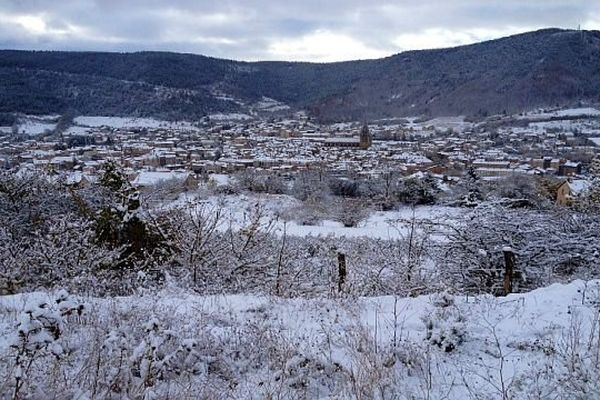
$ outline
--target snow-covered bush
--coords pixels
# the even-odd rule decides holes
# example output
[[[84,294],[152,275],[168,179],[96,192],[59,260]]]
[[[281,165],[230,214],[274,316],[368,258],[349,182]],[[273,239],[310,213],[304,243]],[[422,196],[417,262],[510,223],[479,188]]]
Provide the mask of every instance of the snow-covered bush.
[[[134,349],[130,359],[132,366],[133,376],[139,380],[141,385],[148,387],[154,386],[157,380],[163,380],[186,372],[196,375],[207,371],[206,365],[200,365],[201,357],[196,350],[198,345],[195,339],[179,339],[174,331],[162,327],[158,319],[153,318],[143,325],[145,336]]]
[[[589,279],[598,275],[596,266],[600,261],[600,215],[569,210],[543,210],[510,209],[497,204],[489,203],[477,207],[471,212],[467,213],[456,223],[447,225],[449,232],[447,240],[439,244],[437,255],[437,264],[441,279],[447,282],[450,287],[476,293],[504,294],[503,284],[505,271],[505,260],[503,250],[507,247],[513,249],[516,259],[512,285],[514,292],[526,291],[558,281],[568,280],[575,277]]]
[[[598,310],[596,310],[595,317],[588,326],[576,312],[572,315],[571,324],[568,329],[556,343],[556,354],[558,362],[556,366],[558,391],[567,397],[580,399],[600,397],[600,338],[598,334],[600,330],[600,323]]]
[[[84,305],[72,297],[65,291],[60,290],[53,301],[40,300],[27,304],[20,316],[10,345],[14,360],[12,364],[14,380],[13,398],[20,398],[27,389],[30,371],[36,362],[47,357],[54,356],[57,360],[74,350],[63,339],[64,326],[70,316],[81,316],[84,310]]]
[[[200,326],[200,338],[186,338],[167,327],[165,321],[152,316],[147,322],[138,324],[138,320],[132,321],[135,325],[110,330],[103,339],[95,362],[89,365],[94,372],[88,379],[92,380],[93,392],[99,394],[101,398],[122,397],[151,399],[164,397],[169,390],[169,385],[174,382],[193,380],[202,383],[208,379],[209,366],[215,362],[219,349],[211,349],[201,343],[206,337]],[[200,390],[197,388],[188,390]]]
[[[288,191],[287,182],[279,175],[271,171],[264,171],[255,170],[251,171],[243,171],[236,174],[234,179],[237,187],[240,191],[245,190],[259,193],[282,194]]]
[[[457,305],[453,296],[450,295],[446,292],[431,296],[433,308],[427,317],[423,319],[427,330],[426,339],[433,345],[447,352],[451,352],[458,348],[464,341],[466,337],[466,318]]]

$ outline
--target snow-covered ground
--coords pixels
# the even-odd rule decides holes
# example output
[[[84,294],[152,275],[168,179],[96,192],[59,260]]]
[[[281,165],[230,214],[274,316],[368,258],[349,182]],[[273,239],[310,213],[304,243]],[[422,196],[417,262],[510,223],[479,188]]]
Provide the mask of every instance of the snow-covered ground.
[[[241,113],[214,113],[216,114],[211,114],[209,115],[209,119],[215,121],[235,121],[248,120],[253,119],[253,117],[247,114]]]
[[[414,124],[418,127],[420,126],[422,127],[433,126],[440,129],[453,129],[459,131],[461,131],[467,128],[472,127],[472,123],[465,121],[465,116],[456,116],[454,117],[439,117],[429,120],[422,122],[419,124]]]
[[[201,207],[208,205],[213,208],[219,207],[225,210],[224,216],[227,220],[223,227],[243,228],[247,222],[247,218],[259,205],[264,211],[264,220],[275,220],[273,232],[280,235],[285,231],[287,235],[303,237],[310,236],[365,237],[383,239],[394,239],[405,235],[408,231],[413,218],[419,222],[438,224],[448,223],[458,218],[465,210],[454,207],[437,206],[419,206],[415,207],[401,206],[395,211],[373,211],[355,227],[345,227],[341,222],[325,219],[313,225],[304,225],[298,222],[295,214],[302,203],[289,195],[261,195],[249,194],[216,196],[200,199],[193,194],[184,196],[166,207],[172,207],[178,205],[182,205],[188,201],[196,202]]]
[[[566,109],[558,110],[554,110],[548,111],[538,110],[526,113],[518,117],[521,119],[536,119],[545,118],[568,117],[581,117],[596,116],[600,116],[600,110],[595,108],[587,107],[582,107],[578,108]]]
[[[111,128],[166,128],[175,130],[194,131],[199,130],[191,122],[183,121],[172,122],[148,118],[118,117],[104,116],[79,116],[74,119],[73,124],[63,133],[66,135],[88,135],[92,128],[106,127]],[[48,115],[50,116],[25,116],[19,121],[18,132],[33,136],[42,134],[48,131],[52,131],[56,126],[56,121],[60,116]]]
[[[584,130],[585,124],[583,124],[578,120],[567,120],[542,121],[532,122],[529,123],[529,127],[535,130],[540,130],[544,131],[550,129],[557,129],[561,131],[572,131],[576,129]]]
[[[591,137],[593,138],[588,138],[588,140],[590,140],[595,146],[600,147],[600,137]]]
[[[405,235],[408,231],[411,219],[414,217],[416,221],[430,221],[434,223],[446,222],[454,217],[458,216],[461,210],[457,208],[438,206],[420,206],[413,208],[407,206],[401,207],[396,211],[381,211],[373,213],[355,227],[344,227],[342,223],[329,220],[325,220],[316,225],[300,225],[294,221],[289,222],[286,227],[287,234],[298,236],[326,236],[331,235],[339,237],[368,237],[382,239],[393,239]]]
[[[210,376],[233,380],[236,384],[221,387],[235,398],[264,398],[274,385],[284,397],[304,392],[304,398],[365,398],[389,398],[379,396],[384,387],[390,398],[421,399],[461,399],[596,398],[598,370],[593,368],[594,356],[598,350],[598,309],[600,281],[576,281],[566,285],[557,284],[528,293],[504,297],[435,295],[412,298],[381,297],[350,299],[290,299],[243,295],[199,296],[172,287],[157,294],[105,299],[79,298],[86,306],[87,314],[83,319],[72,318],[64,322],[61,345],[71,344],[71,352],[63,366],[67,371],[56,385],[65,385],[85,365],[85,357],[100,354],[100,345],[112,347],[115,337],[120,337],[120,356],[132,363],[147,352],[148,340],[161,347],[168,338],[181,338],[182,347],[193,342],[199,372],[189,378],[207,382]],[[0,350],[5,364],[14,350],[8,347],[17,340],[15,326],[27,308],[41,303],[52,304],[55,294],[33,293],[0,297]],[[251,361],[261,354],[266,361],[282,356],[282,364]],[[153,392],[162,383],[159,379],[143,390]],[[31,379],[53,379],[50,374],[42,373],[41,378],[30,372]],[[535,397],[540,389],[557,397]],[[148,329],[148,321],[158,328]],[[363,395],[354,394],[358,386]],[[104,326],[110,320],[115,326]],[[57,361],[50,356],[47,362]]]
[[[170,181],[178,181],[182,182],[186,180],[190,175],[190,173],[186,171],[141,171],[132,183],[135,187],[146,187],[156,185]]]
[[[254,109],[258,111],[267,112],[275,112],[289,110],[290,107],[283,103],[271,98],[263,96],[261,101],[254,104]]]
[[[52,131],[56,126],[56,123],[48,122],[43,120],[33,119],[27,119],[20,124],[19,123],[18,132],[20,133],[32,136],[36,136],[44,133],[48,131]]]
[[[150,118],[113,117],[105,116],[81,116],[74,119],[74,123],[79,126],[88,127],[101,127],[103,126],[113,128],[163,128],[187,130],[198,130],[190,122],[182,121],[175,122],[158,120]]]
[[[89,127],[77,126],[69,126],[63,133],[64,136],[86,136],[90,134],[92,130],[93,129]]]

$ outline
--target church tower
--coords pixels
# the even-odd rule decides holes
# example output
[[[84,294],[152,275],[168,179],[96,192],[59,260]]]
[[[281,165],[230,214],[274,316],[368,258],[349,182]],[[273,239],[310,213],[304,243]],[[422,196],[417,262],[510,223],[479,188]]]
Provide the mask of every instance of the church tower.
[[[360,148],[363,149],[368,149],[372,144],[372,136],[370,133],[367,123],[364,123],[360,133]]]

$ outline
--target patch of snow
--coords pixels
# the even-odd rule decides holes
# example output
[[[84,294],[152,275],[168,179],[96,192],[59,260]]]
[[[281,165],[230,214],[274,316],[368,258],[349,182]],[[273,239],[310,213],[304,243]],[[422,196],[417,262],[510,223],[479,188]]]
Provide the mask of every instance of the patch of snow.
[[[552,110],[548,111],[540,110],[532,111],[517,117],[520,119],[541,119],[545,118],[568,117],[581,117],[596,116],[600,116],[600,110],[595,108],[587,107],[583,107],[579,108],[575,108],[558,110]]]
[[[89,135],[92,131],[92,128],[79,126],[70,126],[70,127],[66,129],[63,133],[64,136],[85,136]]]
[[[261,101],[257,102],[254,106],[257,110],[265,112],[274,112],[288,110],[291,108],[289,106],[283,103],[271,98],[263,96]]]
[[[241,113],[214,113],[216,114],[211,114],[208,116],[210,120],[219,121],[229,121],[244,120],[248,120],[253,119],[253,117],[247,114]]]
[[[142,171],[132,182],[134,186],[153,186],[165,181],[175,180],[180,181],[184,181],[190,176],[190,172],[160,171]]]
[[[588,181],[589,180],[577,179],[579,180],[574,180],[571,182],[569,182],[569,187],[572,193],[576,195],[582,194],[583,193],[588,190],[592,187],[592,182]]]
[[[76,125],[88,127],[104,127],[124,129],[127,128],[158,128],[188,130],[198,130],[190,122],[184,121],[166,121],[149,118],[112,117],[106,116],[82,116],[74,118],[74,122]]]
[[[24,134],[32,136],[36,136],[44,133],[48,131],[52,131],[56,126],[56,123],[44,122],[38,120],[34,120],[28,119],[21,123],[18,128],[18,132]]]
[[[381,211],[373,213],[355,227],[344,227],[342,223],[335,221],[326,220],[322,221],[317,225],[301,225],[293,221],[287,223],[286,229],[286,233],[293,236],[327,236],[332,235],[338,237],[366,237],[382,239],[395,239],[403,236],[410,230],[410,225],[409,221],[414,217],[417,221],[443,221],[447,222],[456,217],[463,211],[457,208],[438,206],[420,206],[413,209],[409,207],[403,207],[397,211]]]
[[[209,181],[210,181],[214,182],[216,186],[227,186],[231,181],[231,176],[226,174],[210,174],[209,177]]]
[[[440,206],[434,206],[402,207],[396,211],[384,211],[374,212],[355,227],[345,227],[339,221],[325,220],[321,221],[316,225],[303,225],[293,220],[285,222],[281,217],[301,204],[297,199],[287,195],[243,195],[212,196],[202,201],[210,204],[214,207],[223,207],[227,212],[228,221],[224,225],[242,229],[244,225],[244,215],[258,204],[265,208],[265,220],[271,219],[275,220],[275,226],[274,233],[279,235],[283,234],[284,226],[287,235],[303,237],[310,236],[331,236],[352,238],[365,237],[384,239],[393,239],[401,237],[410,230],[410,220],[414,217],[416,221],[450,222],[457,219],[464,210],[459,208]],[[442,235],[434,235],[436,239],[440,239]]]

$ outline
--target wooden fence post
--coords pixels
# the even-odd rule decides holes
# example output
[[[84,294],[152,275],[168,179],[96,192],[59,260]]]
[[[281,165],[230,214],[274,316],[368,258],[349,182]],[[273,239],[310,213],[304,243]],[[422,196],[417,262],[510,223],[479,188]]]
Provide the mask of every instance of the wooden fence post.
[[[513,282],[515,262],[515,258],[514,251],[509,247],[504,247],[503,249],[505,265],[504,286],[503,284],[504,291],[504,295],[508,295],[508,294],[512,293],[513,287]]]
[[[345,254],[341,253],[338,253],[338,292],[342,292],[343,286],[345,282],[347,274],[346,262],[346,258]]]

